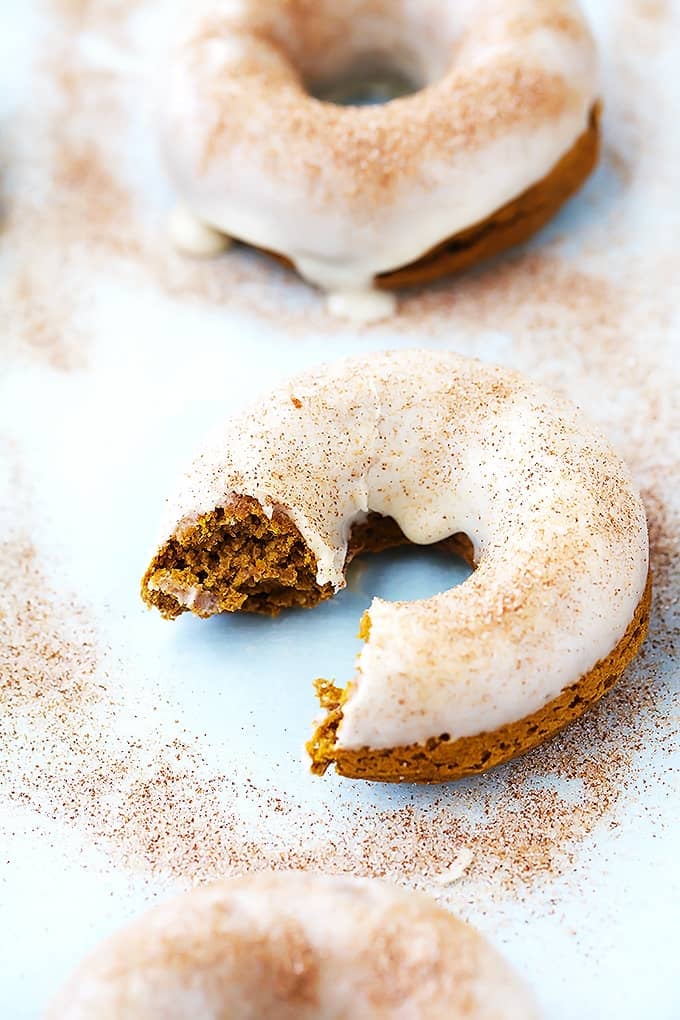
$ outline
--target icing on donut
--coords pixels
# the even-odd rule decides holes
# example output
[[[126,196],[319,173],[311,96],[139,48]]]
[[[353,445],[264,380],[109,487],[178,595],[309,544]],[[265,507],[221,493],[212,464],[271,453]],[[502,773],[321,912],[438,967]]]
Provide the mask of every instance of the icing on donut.
[[[158,118],[162,151],[180,197],[198,220],[219,231],[285,257],[308,280],[334,295],[333,310],[368,317],[384,314],[390,305],[366,301],[375,277],[412,263],[444,241],[481,222],[545,178],[587,131],[596,96],[594,44],[575,0],[486,0],[451,3],[440,0],[351,0],[343,5],[323,0],[212,0],[189,18],[164,68]],[[374,107],[341,106],[319,100],[309,93],[363,63],[391,62],[421,87],[414,93]],[[553,212],[593,166],[592,152],[582,174],[550,205]]]
[[[241,1020],[377,1020],[385,1017],[424,1020],[536,1020],[538,1013],[532,997],[507,964],[476,931],[421,895],[362,879],[285,872],[274,874],[263,873],[200,887],[157,908],[100,946],[83,964],[47,1012],[47,1020],[172,1020],[237,1018]]]
[[[644,510],[626,469],[607,442],[569,402],[510,371],[448,352],[391,351],[325,366],[294,379],[221,427],[205,445],[168,507],[160,546],[143,580],[142,597],[170,618],[189,608],[202,617],[233,608],[272,613],[289,604],[311,605],[344,586],[346,562],[362,545],[378,549],[404,538],[419,545],[454,539],[477,568],[462,585],[428,599],[410,602],[372,601],[362,635],[365,641],[337,729],[336,750],[389,749],[422,744],[444,735],[449,743],[493,732],[542,712],[586,676],[597,679],[597,688],[568,699],[571,714],[531,729],[523,747],[506,749],[505,758],[546,737],[610,686],[642,642],[648,609],[648,537]],[[361,534],[377,522],[391,521],[398,535],[367,542]],[[504,758],[485,757],[473,772]]]
[[[172,241],[178,250],[195,257],[209,258],[226,251],[231,245],[231,239],[226,235],[215,230],[194,217],[189,210],[179,204],[172,211],[168,224],[168,231]]]

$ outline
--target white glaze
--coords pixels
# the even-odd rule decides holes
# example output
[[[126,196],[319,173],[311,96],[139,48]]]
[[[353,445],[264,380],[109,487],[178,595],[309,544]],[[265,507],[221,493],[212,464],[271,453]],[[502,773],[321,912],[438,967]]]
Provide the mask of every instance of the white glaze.
[[[183,253],[198,258],[208,258],[213,257],[229,249],[232,243],[229,237],[200,221],[184,206],[178,205],[173,210],[168,219],[168,234],[175,247]]]
[[[349,531],[368,510],[394,517],[410,541],[430,544],[462,530],[473,540],[477,569],[463,585],[424,601],[390,603],[376,598],[370,607],[371,631],[359,657],[354,689],[344,708],[337,743],[340,748],[400,746],[448,732],[452,739],[494,729],[532,714],[591,669],[622,638],[644,591],[648,565],[646,516],[626,469],[607,443],[568,402],[513,373],[453,353],[391,351],[328,365],[294,379],[218,429],[207,442],[168,507],[161,540],[192,526],[197,516],[227,503],[234,493],[253,496],[270,512],[277,503],[285,506],[317,559],[317,581],[341,588]]]
[[[263,873],[204,886],[162,905],[99,947],[77,972],[48,1011],[46,1020],[297,1020],[534,1020],[539,1016],[533,999],[503,959],[473,930],[423,896],[364,879],[286,872],[274,874]]]
[[[330,291],[327,298],[327,308],[331,315],[347,319],[358,324],[368,323],[389,317],[394,311],[396,307],[396,299],[393,293],[373,288],[367,288],[357,291]]]
[[[585,130],[596,93],[594,46],[574,0],[488,0],[451,4],[441,0],[405,0],[388,16],[379,0],[356,0],[346,8],[323,0],[305,5],[286,0],[205,1],[181,29],[178,48],[165,60],[158,116],[160,139],[168,170],[182,199],[201,221],[245,242],[286,255],[306,279],[330,292],[370,292],[374,276],[414,261],[443,240],[484,219],[546,175]],[[384,53],[412,66],[427,88],[406,98],[372,108],[342,108],[310,98],[300,79],[334,74],[365,52]],[[342,314],[351,307],[334,300],[333,307]]]

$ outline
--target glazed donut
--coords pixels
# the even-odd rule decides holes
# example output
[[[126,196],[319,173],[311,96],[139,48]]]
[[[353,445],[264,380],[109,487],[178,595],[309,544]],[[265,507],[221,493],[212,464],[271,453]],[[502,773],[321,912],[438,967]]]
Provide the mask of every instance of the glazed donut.
[[[289,605],[313,605],[344,586],[346,562],[356,553],[408,541],[420,544],[444,542],[476,567],[464,584],[428,599],[408,602],[373,601],[362,623],[363,646],[353,680],[343,693],[325,682],[318,685],[327,714],[309,748],[318,773],[332,761],[343,775],[383,780],[438,781],[480,772],[541,742],[596,700],[615,682],[642,642],[649,612],[648,543],[645,513],[626,469],[609,445],[567,401],[510,371],[453,354],[415,349],[352,358],[299,376],[229,422],[210,438],[169,504],[161,542],[142,581],[142,597],[171,619],[187,609],[201,616],[235,610],[274,613]]]
[[[545,223],[591,172],[598,154],[597,92],[593,41],[575,0],[352,0],[340,4],[322,0],[211,0],[181,28],[179,43],[165,60],[157,124],[164,161],[185,208],[173,224],[177,245],[200,254],[213,254],[221,236],[229,235],[285,258],[306,279],[329,293],[330,310],[361,319],[381,317],[393,308],[393,295],[374,290],[418,282],[460,269],[523,240]],[[412,94],[377,106],[342,106],[315,98],[328,83],[375,65],[395,67],[420,88]]]
[[[534,1020],[539,1016],[531,996],[501,957],[473,929],[422,896],[368,880],[285,872],[259,874],[200,887],[161,906],[100,946],[71,979],[47,1013],[47,1020],[308,1020]]]

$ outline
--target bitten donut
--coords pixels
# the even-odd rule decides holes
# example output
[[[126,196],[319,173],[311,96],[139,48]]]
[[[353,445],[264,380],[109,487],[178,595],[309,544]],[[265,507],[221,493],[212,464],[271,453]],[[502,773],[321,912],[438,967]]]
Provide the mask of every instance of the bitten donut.
[[[453,354],[415,349],[352,358],[299,376],[226,423],[208,442],[170,502],[160,545],[142,581],[142,597],[170,619],[189,609],[200,616],[235,610],[274,613],[289,605],[313,605],[344,586],[346,564],[355,553],[401,543],[444,543],[476,567],[466,582],[432,598],[409,602],[373,601],[361,624],[362,647],[354,678],[344,692],[323,681],[318,686],[327,714],[309,747],[317,773],[333,762],[343,775],[382,780],[440,781],[480,772],[545,740],[612,686],[643,641],[649,611],[648,542],[645,512],[625,467],[608,444],[568,402],[511,371]]]
[[[369,880],[286,872],[251,876],[203,886],[156,909],[102,945],[79,969],[47,1013],[46,1020],[359,1020],[536,1020],[538,1014],[532,998],[502,958],[471,928],[424,897]]]
[[[394,307],[390,288],[420,282],[461,269],[523,240],[539,229],[590,174],[598,155],[598,100],[593,40],[575,0],[354,0],[343,3],[324,0],[209,0],[183,24],[177,45],[164,60],[158,129],[164,160],[184,207],[172,220],[176,244],[198,254],[214,254],[227,234],[285,258],[306,279],[329,293],[329,310],[358,319],[380,318]],[[318,99],[336,82],[374,67],[385,67],[408,79],[416,91],[379,106],[342,106]]]

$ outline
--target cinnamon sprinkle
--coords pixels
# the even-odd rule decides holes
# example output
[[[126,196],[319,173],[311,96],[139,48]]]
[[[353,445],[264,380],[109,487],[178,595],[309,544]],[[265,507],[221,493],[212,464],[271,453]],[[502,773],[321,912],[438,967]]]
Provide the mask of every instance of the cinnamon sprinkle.
[[[663,712],[662,664],[677,636],[677,558],[671,559],[675,537],[654,495],[649,499],[657,607],[644,653],[606,700],[545,746],[478,779],[429,791],[417,787],[394,795],[394,807],[371,807],[372,796],[359,789],[351,810],[336,803],[329,783],[324,811],[311,811],[272,784],[256,785],[244,767],[226,774],[213,771],[201,751],[199,739],[181,727],[175,735],[150,731],[143,737],[127,738],[123,704],[127,684],[78,599],[51,589],[29,537],[10,533],[0,549],[0,569],[5,580],[0,613],[0,668],[3,708],[0,737],[3,765],[0,780],[5,797],[77,829],[84,840],[109,853],[113,863],[148,875],[167,876],[186,884],[225,874],[268,868],[298,868],[383,877],[443,894],[439,876],[451,867],[462,847],[472,855],[472,864],[456,885],[456,896],[469,882],[489,884],[487,895],[520,895],[527,884],[568,873],[600,826],[616,826],[619,799],[634,775],[638,755],[653,743],[671,740],[671,720]]]
[[[115,865],[189,884],[212,876],[268,867],[299,867],[388,877],[461,902],[481,884],[487,895],[524,897],[530,886],[580,868],[599,832],[621,824],[627,790],[645,777],[638,764],[648,748],[673,749],[678,738],[668,704],[673,687],[668,664],[678,657],[679,519],[676,482],[680,459],[672,441],[679,429],[669,374],[673,283],[677,275],[676,230],[631,255],[640,227],[624,216],[631,195],[659,189],[675,197],[674,166],[662,145],[668,116],[662,83],[652,72],[641,76],[638,63],[672,37],[668,4],[648,0],[617,5],[605,54],[609,76],[604,126],[611,160],[574,207],[572,220],[559,222],[530,248],[455,280],[406,295],[395,322],[365,330],[366,347],[384,346],[393,333],[510,364],[569,393],[603,426],[633,469],[648,508],[655,589],[650,632],[641,656],[605,701],[547,745],[485,777],[433,791],[409,790],[376,799],[370,788],[357,788],[351,811],[342,807],[328,781],[324,808],[312,812],[274,784],[257,785],[245,769],[221,774],[205,758],[198,735],[184,731],[147,733],[145,740],[126,735],[123,709],[130,678],[105,643],[83,601],[49,582],[59,566],[37,542],[41,530],[28,512],[31,494],[14,478],[14,502],[0,545],[0,787],[6,797],[62,824],[107,852]],[[84,274],[93,264],[106,275],[116,273],[122,261],[163,298],[246,312],[277,327],[285,343],[323,334],[331,343],[342,327],[323,316],[315,296],[289,272],[241,249],[211,263],[191,264],[164,247],[159,221],[153,233],[142,219],[143,198],[125,178],[119,157],[128,144],[125,103],[142,78],[115,70],[97,71],[79,47],[81,29],[117,45],[129,14],[163,9],[137,0],[104,5],[93,0],[51,0],[57,36],[47,33],[50,55],[35,66],[35,82],[54,105],[45,113],[28,96],[7,131],[10,166],[5,176],[3,244],[16,260],[9,269],[9,300],[18,339],[9,356],[30,357],[59,370],[87,368],[89,337],[75,327]],[[474,857],[451,891],[436,882],[464,846]],[[562,244],[581,244],[584,256],[575,269]],[[142,56],[128,39],[130,57]]]

